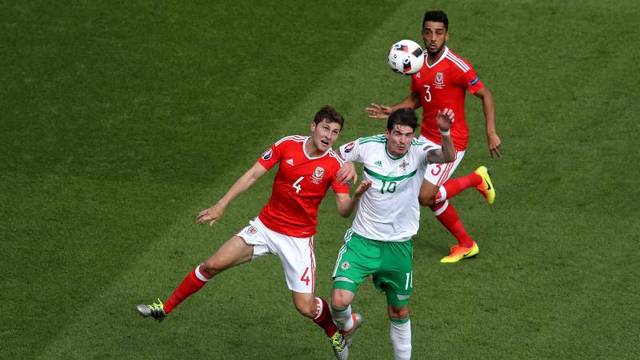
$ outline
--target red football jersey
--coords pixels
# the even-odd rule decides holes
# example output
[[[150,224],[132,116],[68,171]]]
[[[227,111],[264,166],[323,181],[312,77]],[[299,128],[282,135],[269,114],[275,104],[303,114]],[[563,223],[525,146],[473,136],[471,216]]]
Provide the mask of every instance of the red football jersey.
[[[305,153],[304,145],[309,137],[295,135],[282,138],[263,153],[258,161],[268,170],[279,163],[279,168],[274,180],[270,199],[260,212],[259,218],[268,228],[286,235],[296,237],[311,237],[316,231],[318,207],[331,186],[335,193],[349,193],[349,185],[340,183],[336,179],[336,175],[342,164],[333,149],[318,157],[310,157]]]
[[[425,58],[425,64],[416,74],[412,75],[410,90],[420,94],[420,98],[423,114],[420,133],[428,139],[436,143],[440,143],[440,135],[436,120],[437,111],[446,108],[453,109],[455,116],[455,120],[451,130],[451,133],[456,150],[461,151],[466,149],[468,142],[468,131],[465,114],[465,101],[466,89],[473,93],[483,88],[483,84],[470,63],[460,57],[445,47],[444,54],[432,65],[428,65]]]

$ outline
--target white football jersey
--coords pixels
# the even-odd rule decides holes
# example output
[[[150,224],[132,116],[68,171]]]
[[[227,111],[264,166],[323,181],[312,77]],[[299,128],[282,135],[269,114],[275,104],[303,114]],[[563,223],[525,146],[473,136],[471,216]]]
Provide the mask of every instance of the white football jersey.
[[[352,227],[353,231],[362,236],[370,239],[382,241],[406,241],[417,233],[419,226],[420,207],[418,197],[424,174],[428,163],[427,156],[428,152],[440,148],[415,139],[412,143],[407,153],[399,158],[394,157],[387,152],[387,142],[384,134],[357,139],[340,147],[340,153],[343,158],[349,161],[360,163],[364,165],[364,178],[372,181],[372,185],[361,198]]]

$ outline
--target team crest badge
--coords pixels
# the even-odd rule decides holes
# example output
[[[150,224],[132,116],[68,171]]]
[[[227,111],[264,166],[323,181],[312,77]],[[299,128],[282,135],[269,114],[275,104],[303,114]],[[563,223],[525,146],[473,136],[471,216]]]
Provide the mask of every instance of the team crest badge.
[[[345,271],[349,269],[351,267],[349,262],[348,261],[344,261],[340,266],[343,271]]]
[[[263,160],[267,160],[271,159],[271,158],[273,154],[272,149],[270,148],[263,153],[262,158]]]
[[[407,167],[410,164],[404,160],[403,161],[399,166],[403,172],[405,172]]]
[[[251,235],[253,235],[257,233],[257,228],[252,225],[247,229],[247,232]]]
[[[444,86],[444,74],[441,72],[437,72],[435,76],[434,86],[439,89],[442,89]]]
[[[311,179],[313,183],[318,184],[321,182],[324,175],[325,171],[322,167],[316,167],[314,171]]]

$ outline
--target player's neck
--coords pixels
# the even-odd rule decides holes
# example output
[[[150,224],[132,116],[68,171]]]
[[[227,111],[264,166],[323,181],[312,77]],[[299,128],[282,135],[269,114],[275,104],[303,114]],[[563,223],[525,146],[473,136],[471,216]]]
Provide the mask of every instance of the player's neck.
[[[396,160],[401,158],[408,153],[408,150],[403,152],[394,152],[387,144],[386,151],[387,153],[392,159]]]
[[[443,55],[446,49],[446,45],[443,45],[441,49],[438,52],[434,53],[427,52],[428,56],[427,57],[427,63],[430,65],[432,65],[438,61]]]
[[[316,147],[311,137],[310,136],[304,144],[304,149],[307,156],[312,157],[317,157],[322,156],[325,152],[321,151],[320,149]]]

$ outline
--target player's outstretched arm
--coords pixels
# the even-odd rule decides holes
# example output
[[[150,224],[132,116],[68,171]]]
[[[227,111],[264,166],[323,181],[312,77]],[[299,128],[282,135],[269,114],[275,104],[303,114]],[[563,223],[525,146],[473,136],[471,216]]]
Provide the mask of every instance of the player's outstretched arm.
[[[349,194],[344,193],[340,193],[336,194],[337,212],[343,217],[349,217],[356,208],[362,195],[371,187],[372,181],[364,179],[366,180],[361,181],[354,192],[353,196],[349,196]]]
[[[495,105],[493,96],[490,90],[485,87],[473,94],[480,99],[482,103],[484,116],[485,116],[485,124],[488,147],[491,158],[497,157],[501,157],[500,148],[501,140],[496,131],[495,114]]]
[[[354,183],[357,181],[358,176],[354,165],[351,161],[347,161],[343,159],[345,161],[337,173],[336,176],[337,181],[341,183],[351,182]],[[339,153],[338,156],[342,159]]]
[[[236,181],[222,198],[214,205],[199,212],[196,221],[199,224],[207,223],[211,226],[222,216],[227,205],[233,201],[239,195],[250,188],[258,179],[264,175],[267,171],[258,161]]]
[[[434,163],[445,163],[454,161],[456,156],[452,138],[450,134],[450,130],[454,120],[454,112],[450,109],[446,108],[442,110],[438,110],[436,117],[437,124],[440,130],[441,138],[441,149],[433,150],[429,152],[427,157],[429,162]]]
[[[372,103],[368,107],[364,108],[370,118],[383,119],[387,119],[392,112],[398,109],[403,108],[407,108],[416,109],[421,106],[418,93],[414,93],[412,92],[409,96],[399,103],[390,107],[388,106]]]

